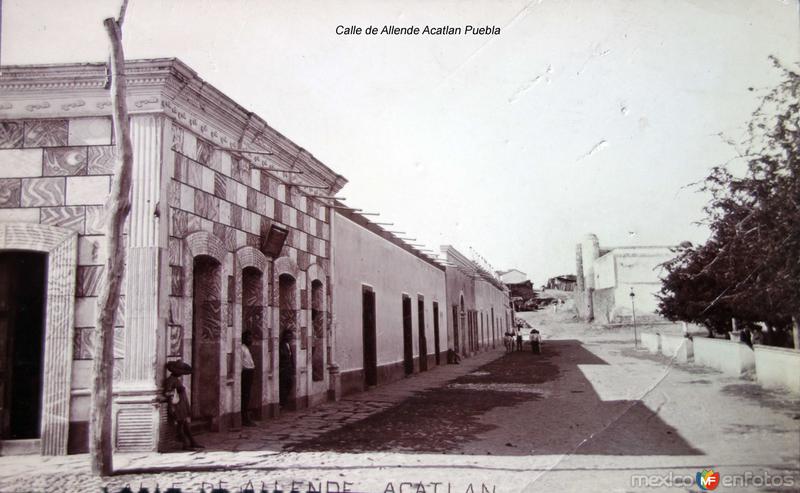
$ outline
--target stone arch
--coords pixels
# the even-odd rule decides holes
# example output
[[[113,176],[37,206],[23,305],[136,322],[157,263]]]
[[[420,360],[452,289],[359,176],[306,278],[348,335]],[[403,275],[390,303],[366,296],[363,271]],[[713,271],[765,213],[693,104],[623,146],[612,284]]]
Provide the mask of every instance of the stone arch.
[[[43,398],[41,412],[41,454],[46,455],[63,455],[67,453],[74,326],[74,299],[77,258],[77,233],[63,228],[29,223],[0,223],[0,250],[23,250],[47,253],[47,274],[45,326]]]
[[[278,277],[282,274],[288,274],[295,278],[295,279],[299,279],[300,275],[300,270],[296,261],[290,257],[285,256],[279,258],[275,260],[274,265],[275,274],[276,282]]]
[[[266,274],[269,261],[265,255],[256,248],[250,246],[246,246],[236,250],[235,255],[237,263],[239,269],[243,269],[247,267],[252,267]]]
[[[325,382],[326,378],[325,371],[326,363],[330,361],[330,348],[327,344],[331,336],[326,329],[330,318],[328,311],[328,289],[326,273],[320,265],[315,263],[306,270],[307,282],[307,291],[309,295],[309,307],[311,314],[311,342],[310,346],[311,376],[312,382]]]
[[[209,428],[214,431],[222,429],[223,401],[227,367],[223,339],[227,324],[227,305],[224,295],[224,288],[227,284],[228,254],[222,241],[207,231],[197,231],[184,237],[184,246],[187,254],[184,263],[184,293],[183,326],[191,330],[184,329],[183,360],[191,363],[195,370],[191,378],[191,384],[186,387],[193,407],[192,412],[195,420],[207,420]],[[195,269],[205,277],[200,285],[195,287]],[[194,288],[202,286],[203,296],[199,298]],[[200,357],[200,361],[195,361],[195,357]]]
[[[220,264],[224,264],[225,259],[227,252],[223,242],[213,234],[205,231],[200,231],[189,234],[184,240],[191,259],[198,256],[209,256],[217,260]]]
[[[270,355],[270,347],[275,347],[274,342],[270,345],[273,336],[267,322],[269,318],[269,268],[270,260],[255,247],[246,246],[234,251],[234,260],[235,298],[233,307],[234,333],[233,338],[234,352],[234,397],[233,402],[235,410],[241,411],[242,396],[242,387],[241,383],[242,371],[241,353],[238,348],[242,340],[242,334],[248,329],[253,335],[253,342],[250,349],[256,368],[251,387],[251,395],[249,406],[252,417],[262,418],[269,412],[270,388],[268,375],[274,368],[273,361]]]
[[[305,360],[301,357],[300,351],[302,346],[299,336],[300,330],[303,325],[301,305],[301,292],[305,286],[305,274],[300,270],[296,261],[290,257],[286,256],[274,260],[271,299],[273,310],[273,327],[277,328],[276,347],[280,348],[281,337],[284,331],[289,330],[293,336],[291,344],[291,365],[293,369],[292,373],[287,373],[288,360],[281,363],[281,351],[275,351],[277,360],[278,376],[278,399],[285,408],[292,409],[297,408],[297,399],[301,392],[301,388],[299,379],[300,371],[298,363]],[[305,388],[306,383],[302,382]]]

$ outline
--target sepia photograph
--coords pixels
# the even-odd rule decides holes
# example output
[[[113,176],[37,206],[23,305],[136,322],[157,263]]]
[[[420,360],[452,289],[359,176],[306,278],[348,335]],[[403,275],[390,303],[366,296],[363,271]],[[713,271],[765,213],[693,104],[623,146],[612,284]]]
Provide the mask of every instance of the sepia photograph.
[[[0,493],[449,493],[610,492],[800,492],[800,0],[0,0]]]

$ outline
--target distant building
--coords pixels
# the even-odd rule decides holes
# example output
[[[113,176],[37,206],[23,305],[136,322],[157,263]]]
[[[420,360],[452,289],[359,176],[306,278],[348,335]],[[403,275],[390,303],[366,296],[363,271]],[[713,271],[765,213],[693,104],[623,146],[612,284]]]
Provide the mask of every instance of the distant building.
[[[460,354],[468,356],[502,343],[502,334],[512,326],[513,318],[508,290],[496,277],[473,261],[467,258],[452,246],[445,245],[440,248],[447,261],[446,275],[447,291],[447,304],[449,312],[448,333],[452,335],[453,349]]]
[[[546,289],[551,289],[565,291],[574,291],[576,283],[576,275],[562,275],[550,278],[549,278],[545,286]]]
[[[519,283],[512,283],[506,284],[513,302],[515,312],[516,311],[527,311],[536,309],[538,297],[530,280]]]
[[[511,270],[500,271],[496,271],[496,272],[500,279],[504,284],[517,284],[522,283],[528,280],[527,274],[517,269],[509,269]]]
[[[585,320],[607,324],[625,322],[631,319],[632,310],[631,293],[635,294],[633,301],[637,318],[659,318],[656,312],[658,304],[657,294],[660,290],[663,271],[662,264],[675,256],[670,246],[600,247],[598,237],[589,233],[576,248],[576,280],[575,299],[579,315]]]

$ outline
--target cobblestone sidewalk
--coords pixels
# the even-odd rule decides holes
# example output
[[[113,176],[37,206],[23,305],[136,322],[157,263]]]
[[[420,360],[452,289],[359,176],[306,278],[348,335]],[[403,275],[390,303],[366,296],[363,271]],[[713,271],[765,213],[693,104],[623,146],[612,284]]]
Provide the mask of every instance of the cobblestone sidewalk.
[[[256,426],[225,432],[200,434],[197,439],[208,448],[195,452],[115,454],[115,470],[146,471],[159,469],[177,471],[188,469],[232,469],[256,465],[265,457],[279,454],[285,449],[351,423],[359,421],[399,403],[416,393],[442,385],[502,356],[505,352],[500,349],[493,349],[462,361],[460,365],[442,365],[404,379],[360,393],[348,396],[337,402],[326,402],[315,407],[286,413],[277,418],[260,421]],[[30,475],[31,469],[42,475],[84,475],[89,473],[89,458],[86,454],[58,457],[20,456],[0,457],[0,484],[14,484],[16,480]]]
[[[248,427],[224,433],[204,433],[197,439],[211,450],[279,452],[296,444],[307,441],[348,424],[359,421],[399,403],[415,393],[440,386],[444,383],[459,377],[503,355],[503,351],[495,349],[464,360],[458,365],[442,365],[390,384],[377,387],[364,392],[347,396],[336,402],[327,402],[314,407],[286,413],[277,418],[258,422],[256,427]],[[132,463],[140,460],[131,458]]]

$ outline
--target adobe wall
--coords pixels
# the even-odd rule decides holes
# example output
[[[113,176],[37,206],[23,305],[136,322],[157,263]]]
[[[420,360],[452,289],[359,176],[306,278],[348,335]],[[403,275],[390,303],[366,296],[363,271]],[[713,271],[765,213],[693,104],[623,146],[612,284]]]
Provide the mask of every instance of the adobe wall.
[[[378,385],[403,377],[404,354],[402,301],[404,295],[410,296],[411,304],[412,341],[415,372],[420,371],[420,358],[426,358],[429,369],[435,367],[435,344],[433,304],[438,305],[440,364],[446,364],[447,336],[447,301],[444,269],[426,261],[341,214],[336,213],[334,221],[334,293],[335,333],[338,363],[342,374],[343,394],[364,389],[363,321],[362,290],[366,286],[375,292],[377,347]],[[424,308],[423,316],[426,351],[420,354],[419,319],[418,303],[421,298]]]

